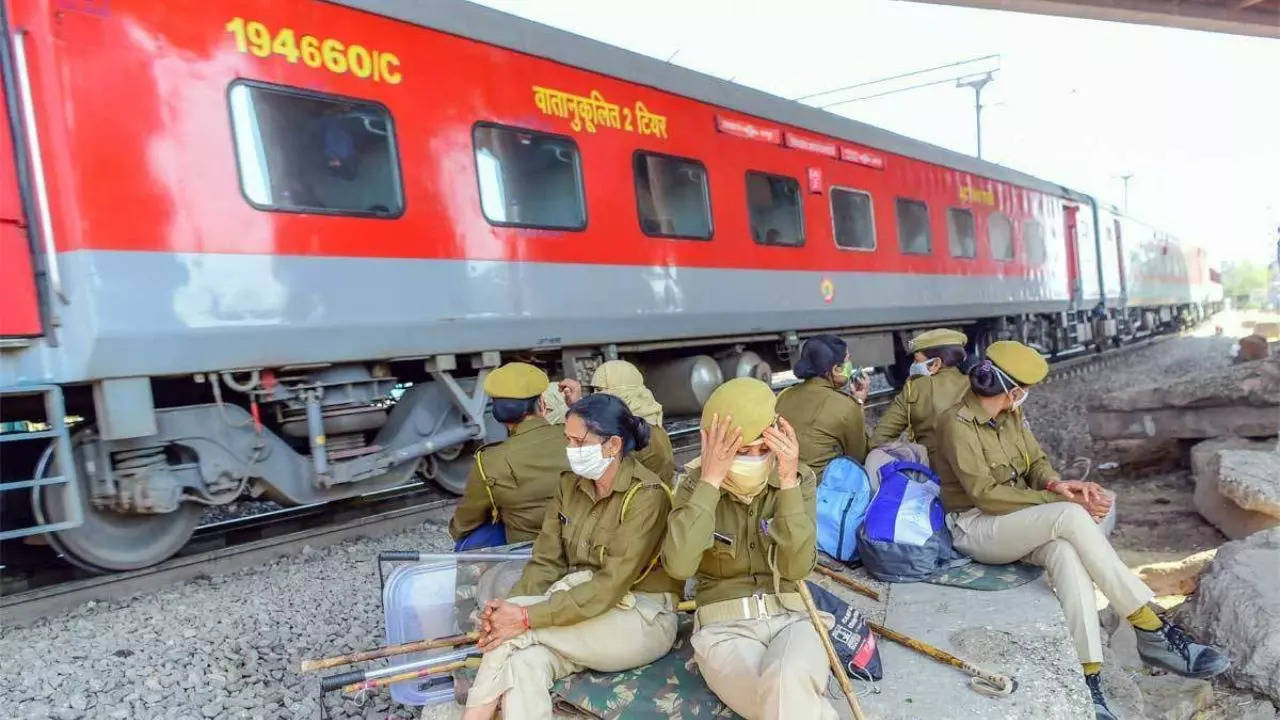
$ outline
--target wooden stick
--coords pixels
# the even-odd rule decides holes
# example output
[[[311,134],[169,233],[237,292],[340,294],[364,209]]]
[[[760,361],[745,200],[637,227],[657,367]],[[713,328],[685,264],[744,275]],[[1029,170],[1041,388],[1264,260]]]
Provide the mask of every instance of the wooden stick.
[[[481,661],[479,657],[465,659],[428,667],[422,669],[350,684],[343,687],[342,691],[346,693],[357,692],[361,690],[379,688],[400,682],[422,678],[430,675],[448,672],[466,667],[478,667]]]
[[[801,580],[795,584],[805,605],[812,623],[826,651],[830,665],[842,690],[845,695],[851,709],[854,720],[866,720],[845,669],[840,660],[831,642],[828,631],[819,614],[805,581]]]
[[[917,651],[940,662],[951,665],[971,675],[976,682],[970,682],[976,691],[991,695],[1009,695],[1017,688],[1016,680],[1008,676],[987,672],[948,652],[878,624],[867,622],[872,631],[888,639]]]
[[[316,660],[304,660],[301,664],[301,672],[326,669],[341,665],[356,663],[385,657],[447,647],[453,647],[477,641],[478,637],[477,631],[458,635],[410,642]]]
[[[874,600],[879,601],[880,597],[878,592],[871,588],[861,584],[825,566],[819,564],[814,568],[819,573],[849,588]]]

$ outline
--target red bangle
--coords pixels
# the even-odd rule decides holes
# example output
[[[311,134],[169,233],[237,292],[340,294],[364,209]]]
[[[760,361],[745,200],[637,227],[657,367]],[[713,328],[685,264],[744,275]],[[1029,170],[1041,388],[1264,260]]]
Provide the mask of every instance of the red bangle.
[[[527,608],[522,607],[522,617],[523,627],[526,631],[531,628],[528,611],[527,612]]]

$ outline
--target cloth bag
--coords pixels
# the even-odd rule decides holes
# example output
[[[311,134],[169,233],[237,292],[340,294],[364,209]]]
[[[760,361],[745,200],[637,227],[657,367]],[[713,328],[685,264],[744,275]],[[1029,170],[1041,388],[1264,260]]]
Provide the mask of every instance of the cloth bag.
[[[880,489],[869,506],[858,536],[859,553],[864,566],[877,579],[893,582],[919,582],[927,579],[940,569],[968,562],[967,558],[955,552],[940,499],[941,487],[940,479],[928,466],[908,461],[895,461],[880,467]]]
[[[817,490],[817,544],[820,551],[842,562],[850,563],[858,559],[857,533],[866,515],[872,492],[867,474],[857,462],[848,457],[841,456],[832,460],[825,469]]]

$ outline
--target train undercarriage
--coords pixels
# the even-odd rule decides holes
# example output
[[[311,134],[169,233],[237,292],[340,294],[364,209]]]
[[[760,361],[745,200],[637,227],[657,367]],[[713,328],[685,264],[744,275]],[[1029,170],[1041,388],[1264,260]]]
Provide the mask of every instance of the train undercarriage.
[[[64,559],[92,571],[108,572],[147,567],[171,557],[188,541],[208,506],[228,503],[245,496],[270,499],[287,506],[331,501],[421,481],[432,481],[451,493],[462,493],[475,447],[503,438],[505,430],[488,415],[480,386],[486,373],[503,361],[524,360],[542,365],[553,379],[573,375],[586,382],[599,362],[621,356],[638,364],[669,417],[694,415],[713,389],[730,377],[751,376],[766,380],[789,368],[793,353],[812,331],[508,353],[493,352],[280,368],[218,369],[189,376],[111,379],[84,386],[29,388],[1,393],[5,460],[0,485],[0,533],[8,565],[46,540]],[[999,338],[1021,338],[1050,356],[1086,352],[1194,324],[1212,308],[1188,306],[1014,316],[927,324],[959,326],[970,335],[972,352]],[[905,344],[917,327],[839,329],[834,332],[848,338],[855,364],[882,372],[890,385],[900,386],[910,363]]]

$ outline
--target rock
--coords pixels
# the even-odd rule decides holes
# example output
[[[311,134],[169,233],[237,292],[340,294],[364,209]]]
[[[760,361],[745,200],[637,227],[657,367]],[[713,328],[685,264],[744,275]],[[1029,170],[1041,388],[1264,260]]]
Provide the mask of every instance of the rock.
[[[1196,715],[1194,720],[1277,720],[1277,710],[1270,700],[1254,694],[1224,685],[1219,684],[1215,686],[1214,703]]]
[[[1233,685],[1266,695],[1273,702],[1280,703],[1280,571],[1280,528],[1272,528],[1223,545],[1208,568],[1201,576],[1197,593],[1178,610],[1179,618],[1204,640],[1222,647],[1230,654],[1232,666],[1225,676]]]
[[[1136,571],[1139,576],[1157,596],[1172,595],[1190,595],[1196,591],[1199,576],[1216,555],[1216,549],[1191,554],[1177,561],[1152,563],[1138,567]]]
[[[1214,698],[1212,685],[1209,681],[1182,677],[1173,674],[1155,675],[1146,675],[1140,674],[1134,679],[1142,693],[1145,717],[1149,720],[1188,720],[1211,705]]]
[[[1191,464],[1195,479],[1194,505],[1197,511],[1229,538],[1240,539],[1261,530],[1280,525],[1280,519],[1267,514],[1242,508],[1233,500],[1224,495],[1220,489],[1220,462],[1222,452],[1246,450],[1256,452],[1264,452],[1272,447],[1272,443],[1265,441],[1251,441],[1237,438],[1204,441],[1194,446],[1191,451]],[[1239,494],[1246,497],[1246,491],[1239,489]],[[1233,471],[1234,475],[1241,475],[1240,471]]]
[[[1218,453],[1219,469],[1218,490],[1245,510],[1257,512],[1280,518],[1280,453],[1255,450],[1223,450]]]

